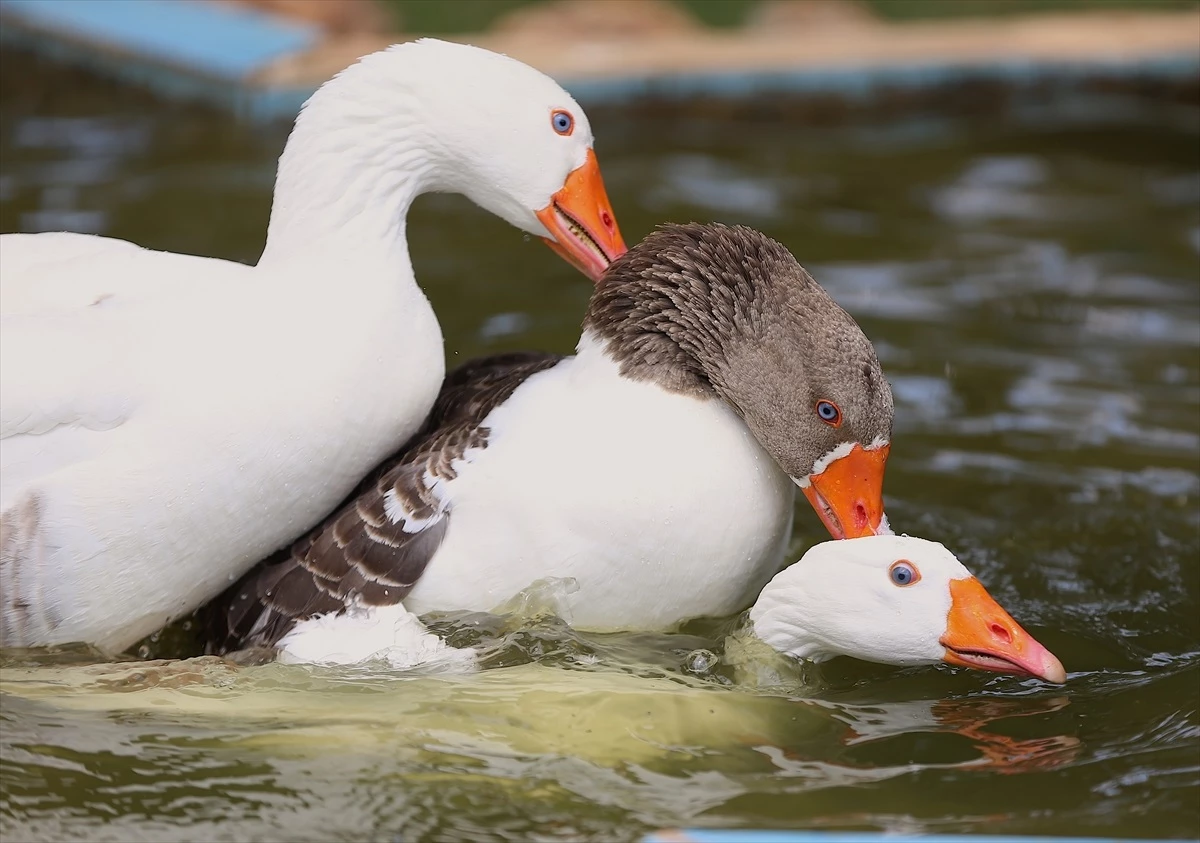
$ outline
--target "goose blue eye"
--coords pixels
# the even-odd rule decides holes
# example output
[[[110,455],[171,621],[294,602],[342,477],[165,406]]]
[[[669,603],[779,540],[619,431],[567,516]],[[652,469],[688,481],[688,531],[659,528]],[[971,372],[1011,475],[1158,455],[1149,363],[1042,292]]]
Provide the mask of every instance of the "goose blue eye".
[[[816,411],[818,415],[822,420],[835,427],[841,424],[841,413],[836,404],[826,400],[819,400],[816,405]]]
[[[905,560],[898,560],[892,564],[889,570],[889,575],[892,582],[896,585],[902,587],[911,585],[920,580],[920,574],[913,565]]]
[[[567,112],[562,110],[556,110],[552,112],[552,125],[555,131],[561,135],[567,136],[572,133],[574,125],[573,117]]]

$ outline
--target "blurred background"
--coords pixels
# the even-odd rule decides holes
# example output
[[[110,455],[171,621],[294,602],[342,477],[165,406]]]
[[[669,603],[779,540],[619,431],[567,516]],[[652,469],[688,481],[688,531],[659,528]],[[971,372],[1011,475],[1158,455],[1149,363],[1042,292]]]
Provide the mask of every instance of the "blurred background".
[[[850,20],[874,19],[897,22],[936,19],[989,18],[1037,13],[1090,10],[1180,10],[1195,5],[1189,0],[635,0],[626,4],[624,28],[660,26],[668,19],[680,28],[698,25],[725,28],[760,25],[777,15],[829,16]],[[610,0],[588,0],[564,3],[554,0],[355,0],[325,3],[308,0],[227,0],[311,21],[339,31],[393,31],[432,34],[478,33],[493,27],[519,26],[537,18],[563,15],[566,7],[588,5],[604,10],[611,6]]]
[[[1071,671],[1066,688],[939,670],[889,670],[841,660],[786,676],[787,692],[741,687],[724,644],[736,618],[699,622],[672,636],[584,636],[547,619],[469,629],[445,618],[439,630],[488,649],[493,667],[594,666],[593,685],[554,690],[534,719],[523,691],[422,679],[401,683],[318,674],[197,672],[175,692],[153,671],[99,679],[64,673],[74,656],[5,657],[0,825],[7,839],[485,839],[630,839],[654,827],[683,825],[1178,838],[1200,835],[1200,4],[1187,0],[759,0],[339,0],[220,0],[221,9],[262,16],[289,36],[231,77],[203,83],[175,84],[188,69],[63,31],[34,0],[0,0],[0,231],[78,230],[132,240],[148,247],[255,262],[264,242],[276,160],[302,96],[361,53],[428,33],[498,48],[553,74],[587,107],[610,197],[629,243],[663,221],[712,220],[753,225],[785,243],[874,340],[896,397],[896,424],[885,499],[895,529],[945,542]],[[448,362],[513,348],[571,351],[591,288],[547,250],[456,196],[423,196],[408,225],[415,270],[444,327]],[[628,700],[603,726],[624,736],[634,722],[706,724],[645,738],[648,757],[582,751],[549,725],[600,700]],[[798,508],[793,556],[823,536],[815,516]],[[533,746],[480,726],[501,721],[549,731]],[[281,714],[236,712],[264,688],[282,695]],[[108,20],[148,29],[142,3],[113,3]],[[228,716],[188,708],[197,695],[221,701]],[[196,32],[150,33],[163,44],[200,42]],[[710,690],[694,708],[663,688]],[[188,632],[143,648],[141,656],[168,653]],[[436,689],[440,720],[419,720]],[[338,740],[288,743],[289,732]]]

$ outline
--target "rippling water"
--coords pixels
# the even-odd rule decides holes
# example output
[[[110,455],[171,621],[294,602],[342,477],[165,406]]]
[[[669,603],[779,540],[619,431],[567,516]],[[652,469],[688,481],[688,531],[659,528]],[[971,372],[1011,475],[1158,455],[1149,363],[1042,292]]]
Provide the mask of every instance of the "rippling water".
[[[99,665],[85,652],[6,654],[0,666],[0,831],[6,839],[187,840],[338,840],[627,839],[656,826],[856,828],[1171,837],[1200,835],[1200,110],[1195,99],[1110,94],[1100,102],[1070,97],[949,116],[809,123],[788,109],[645,108],[592,113],[607,184],[629,241],[662,220],[713,219],[751,224],[784,241],[874,339],[897,398],[896,434],[885,493],[895,528],[946,542],[1071,672],[1066,687],[943,669],[896,670],[842,660],[803,669],[742,648],[732,619],[698,622],[676,635],[580,635],[546,614],[436,618],[438,631],[482,648],[491,669],[475,676],[408,676],[276,666],[237,669],[216,660]],[[252,131],[10,56],[0,58],[0,231],[70,228],[132,239],[150,247],[253,261],[261,248],[281,130]],[[453,196],[421,199],[410,227],[416,271],[439,312],[451,359],[511,348],[571,349],[589,289],[547,250]],[[795,554],[822,535],[814,515],[798,512]]]

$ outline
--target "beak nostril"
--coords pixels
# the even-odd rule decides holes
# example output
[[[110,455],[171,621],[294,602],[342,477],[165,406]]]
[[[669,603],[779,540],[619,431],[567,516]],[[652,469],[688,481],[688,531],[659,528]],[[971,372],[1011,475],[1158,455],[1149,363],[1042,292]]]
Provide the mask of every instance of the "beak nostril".
[[[612,216],[606,211],[602,211],[601,216],[601,220],[604,226],[610,230],[611,230],[613,225]]]
[[[854,517],[856,527],[861,530],[868,525],[868,520],[866,507],[860,502],[854,506]]]
[[[1011,644],[1012,640],[1012,633],[1005,627],[998,623],[991,623],[990,629],[994,637],[1006,644]]]

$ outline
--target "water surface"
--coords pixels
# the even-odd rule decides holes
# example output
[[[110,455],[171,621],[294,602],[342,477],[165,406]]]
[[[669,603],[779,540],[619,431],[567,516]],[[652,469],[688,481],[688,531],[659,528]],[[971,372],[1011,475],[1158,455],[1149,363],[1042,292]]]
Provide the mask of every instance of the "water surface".
[[[1180,837],[1200,835],[1200,118],[1196,101],[1116,94],[1096,104],[1069,99],[954,119],[938,114],[808,124],[786,108],[734,120],[724,110],[643,108],[592,113],[608,189],[630,242],[664,220],[747,222],[784,241],[874,339],[897,398],[896,430],[885,495],[894,527],[945,542],[1070,670],[1066,687],[940,668],[901,670],[839,660],[812,669],[744,662],[725,642],[737,619],[697,622],[676,635],[580,635],[550,616],[441,618],[436,626],[459,642],[483,645],[492,669],[476,676],[396,676],[273,665],[239,670],[214,660],[99,666],[85,653],[6,655],[2,673],[0,831],[6,839],[167,840],[340,840],[631,839],[648,828],[679,825]],[[7,55],[0,62],[0,231],[90,230],[160,248],[253,262],[263,245],[273,172],[285,130],[248,129]],[[518,347],[570,351],[590,289],[548,250],[453,196],[420,199],[410,223],[415,268],[443,323],[449,360]],[[807,507],[798,510],[794,554],[823,535]]]

